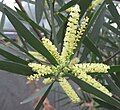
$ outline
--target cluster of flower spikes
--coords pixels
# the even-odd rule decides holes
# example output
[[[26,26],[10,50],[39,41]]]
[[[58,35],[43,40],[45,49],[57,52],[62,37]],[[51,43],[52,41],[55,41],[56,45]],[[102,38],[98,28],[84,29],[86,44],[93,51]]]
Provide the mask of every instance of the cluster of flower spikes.
[[[72,88],[72,87],[69,83],[65,77],[65,74],[71,71],[72,74],[82,80],[88,83],[108,95],[111,96],[111,93],[103,86],[97,81],[87,74],[89,72],[98,72],[98,73],[102,72],[107,73],[107,71],[109,68],[109,66],[103,64],[95,63],[91,63],[78,64],[78,62],[77,58],[70,61],[70,57],[73,53],[73,51],[76,47],[78,42],[82,36],[87,26],[89,19],[88,17],[83,17],[85,18],[81,21],[81,25],[79,27],[78,25],[80,9],[78,4],[73,7],[71,7],[70,12],[70,17],[69,17],[65,36],[64,41],[63,49],[62,50],[61,55],[58,53],[56,48],[49,39],[45,38],[41,39],[43,44],[53,56],[56,60],[58,63],[58,65],[57,66],[51,65],[45,65],[33,63],[30,63],[28,64],[36,74],[34,74],[28,77],[28,80],[35,80],[37,79],[45,76],[48,75],[49,77],[45,78],[43,82],[44,84],[50,83],[55,80],[57,79],[57,80],[67,95],[68,95],[72,102],[76,103],[80,101],[80,100],[77,94]]]

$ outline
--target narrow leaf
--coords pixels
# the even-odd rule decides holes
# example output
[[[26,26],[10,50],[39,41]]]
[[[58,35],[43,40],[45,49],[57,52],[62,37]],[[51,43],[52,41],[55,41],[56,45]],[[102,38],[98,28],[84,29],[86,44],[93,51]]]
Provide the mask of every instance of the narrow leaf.
[[[28,64],[28,62],[10,53],[6,51],[1,48],[0,49],[0,55],[1,55],[10,60],[14,62],[20,63],[26,65]]]
[[[18,9],[16,8],[17,11],[20,16],[33,27],[39,30],[45,34],[45,35],[49,35],[50,33],[44,28],[40,26],[32,20],[24,13]]]
[[[109,36],[108,38],[106,37],[99,36],[101,37],[99,38],[105,42],[109,43],[112,47],[114,47],[118,49],[118,47],[115,43],[114,41],[113,43],[113,41],[109,39]]]
[[[29,97],[22,101],[21,104],[24,104],[29,102],[40,96],[42,97],[48,89],[50,86],[49,84],[48,86],[46,86],[42,88],[37,92],[33,94]]]
[[[120,97],[120,89],[114,82],[111,77],[110,77],[106,75],[105,74],[105,78],[109,86],[113,92],[113,93],[119,97]]]
[[[102,60],[102,58],[101,54],[98,49],[91,40],[87,37],[86,36],[83,40],[84,45],[90,50],[97,56],[101,59],[99,60]]]
[[[4,9],[5,7],[12,13],[17,17],[22,20],[22,19],[17,12],[12,9],[8,6],[4,4],[1,2],[0,3],[0,10],[3,14],[4,13]]]
[[[114,65],[116,66],[111,66],[109,70],[107,71],[110,73],[116,72],[120,72],[120,65]]]
[[[49,93],[54,83],[54,81],[49,87],[42,97],[35,109],[35,110],[39,110],[41,107],[43,103],[43,102]]]
[[[5,13],[10,21],[17,31],[30,45],[36,50],[44,56],[49,60],[51,64],[56,65],[57,63],[57,61],[55,59],[50,53],[43,45],[41,42],[41,41],[38,40],[25,26],[11,13],[5,8],[4,11],[5,9]]]
[[[107,23],[104,23],[104,26],[113,32],[118,35],[120,35],[120,31],[118,30],[114,27]]]
[[[109,110],[120,110],[120,109],[117,108],[101,100],[97,98],[92,98],[100,105],[95,108],[107,108]]]
[[[27,55],[31,58],[38,62],[40,62],[38,60],[27,51],[21,47],[9,38],[0,32],[0,35],[4,37],[6,41],[10,42],[12,44],[16,47],[21,51],[25,53],[27,54],[25,55]]]
[[[82,81],[82,80],[77,78],[72,75],[69,75],[70,79],[72,80],[81,87],[81,89],[96,96],[100,98],[105,101],[105,102],[110,104],[111,105],[116,106],[114,107],[120,108],[120,102],[112,97],[109,96],[95,88],[89,84],[84,81]]]
[[[45,0],[35,0],[35,14],[37,23],[39,24],[42,18],[44,8]]]
[[[113,2],[112,0],[105,0],[106,2],[107,4],[108,2],[108,9],[113,17],[114,17],[116,23],[117,23],[119,27],[120,29],[120,23],[119,19],[120,21],[120,16],[118,11],[117,11],[116,7]]]
[[[5,14],[3,12],[2,15],[0,23],[0,30],[4,30],[3,29],[5,22]]]
[[[73,0],[69,2],[62,7],[61,8],[59,11],[60,12],[64,11],[74,5],[79,1],[77,0]]]
[[[0,61],[0,69],[6,71],[13,73],[14,73],[27,76],[27,75],[31,75],[33,73],[30,67],[29,67],[25,65],[20,64],[12,62],[4,61]]]

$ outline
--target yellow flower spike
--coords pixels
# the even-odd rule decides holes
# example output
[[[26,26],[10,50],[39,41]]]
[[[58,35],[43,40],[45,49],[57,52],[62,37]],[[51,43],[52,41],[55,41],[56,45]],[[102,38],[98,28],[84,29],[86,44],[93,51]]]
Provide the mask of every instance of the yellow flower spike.
[[[100,83],[94,79],[89,75],[87,75],[87,72],[91,72],[89,73],[94,72],[102,72],[106,73],[109,68],[109,66],[103,64],[91,63],[93,64],[87,63],[83,64],[76,64],[76,65],[71,67],[72,72],[75,76],[91,85],[92,86],[96,88],[106,94],[110,96],[112,96],[112,94],[106,89],[108,88],[106,88]]]
[[[93,9],[97,7],[96,6],[100,4],[100,2],[101,4],[103,0],[93,0],[91,6],[90,5],[89,9]]]
[[[62,88],[71,100],[73,103],[77,103],[80,102],[80,99],[76,93],[72,88],[72,87],[69,83],[65,78],[60,78],[59,80],[60,82],[59,83]]]
[[[100,83],[94,79],[89,75],[88,76],[85,72],[84,74],[80,74],[79,73],[78,78],[86,82],[97,89],[106,94],[110,96],[112,96],[112,93],[107,90],[109,89],[106,88]]]
[[[52,73],[52,70],[50,66],[43,65],[34,63],[29,63],[28,66],[32,68],[33,71],[37,72],[37,74],[34,74],[30,76],[26,79],[31,80],[39,79],[41,77]]]
[[[61,55],[61,60],[65,61],[69,59],[70,55],[74,54],[73,53],[73,51],[75,47],[76,43],[75,44],[76,40],[76,35],[78,24],[79,18],[79,14],[80,10],[79,5],[74,5],[76,6],[71,8],[70,17],[68,20],[67,26],[68,26],[66,30],[66,34],[65,35],[63,47]]]
[[[80,69],[80,70],[83,70],[84,72],[88,73],[89,71],[90,73],[98,72],[98,73],[107,73],[109,68],[110,69],[110,66],[101,63],[83,63],[83,64],[76,64],[75,66],[77,67],[78,70]],[[80,68],[78,69],[78,68]]]
[[[42,38],[42,42],[43,44],[53,56],[57,61],[59,64],[60,60],[60,56],[58,52],[57,51],[57,47],[56,49],[55,45],[53,45],[51,41],[47,38],[43,37],[45,38]]]
[[[77,32],[77,39],[75,40],[79,41],[79,40],[83,34],[83,33],[85,30],[87,26],[89,19],[86,15],[85,19],[84,17],[80,25],[80,27]]]
[[[86,15],[85,19],[84,17],[81,23],[80,28],[79,27],[77,31],[77,26],[75,24],[77,23],[78,19],[76,19],[72,20],[72,17],[68,18],[70,19],[68,20],[72,22],[68,22],[68,26],[70,27],[67,27],[65,39],[64,37],[64,45],[63,50],[61,55],[61,59],[65,59],[63,60],[68,59],[69,59],[70,55],[74,54],[73,53],[73,50],[76,48],[77,44],[77,43],[80,39],[82,37],[83,33],[85,30],[87,26],[89,19]]]

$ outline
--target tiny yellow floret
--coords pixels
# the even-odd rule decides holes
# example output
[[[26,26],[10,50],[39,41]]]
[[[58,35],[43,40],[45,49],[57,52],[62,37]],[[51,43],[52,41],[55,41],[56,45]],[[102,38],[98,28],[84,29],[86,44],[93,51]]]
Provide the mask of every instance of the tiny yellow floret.
[[[45,78],[43,81],[44,84],[49,84],[53,82],[54,80],[54,78]]]

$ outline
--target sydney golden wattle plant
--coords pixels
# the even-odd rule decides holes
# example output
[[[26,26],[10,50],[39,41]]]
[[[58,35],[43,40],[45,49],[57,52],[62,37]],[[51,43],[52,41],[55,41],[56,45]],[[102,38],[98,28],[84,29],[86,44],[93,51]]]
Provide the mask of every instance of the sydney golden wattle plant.
[[[63,48],[61,53],[58,52],[56,47],[52,43],[50,40],[44,37],[43,39],[42,37],[42,42],[43,44],[53,56],[56,60],[58,63],[59,64],[55,66],[53,65],[46,65],[34,63],[30,63],[28,64],[32,69],[35,73],[27,78],[29,80],[37,80],[42,77],[44,77],[43,83],[47,84],[52,82],[55,81],[59,82],[60,86],[62,87],[65,92],[69,97],[73,103],[77,103],[80,102],[80,99],[76,93],[72,88],[67,79],[66,74],[71,74],[80,79],[86,82],[94,87],[99,90],[110,96],[112,95],[104,86],[89,75],[86,73],[95,73],[93,72],[100,73],[107,73],[110,68],[109,66],[101,63],[85,63],[79,64],[79,60],[76,57],[71,60],[71,56],[74,54],[74,50],[76,49],[78,41],[80,41],[83,34],[86,28],[89,21],[89,19],[86,15],[82,20],[80,25],[79,26],[80,9],[79,5],[75,5],[74,7],[71,7],[69,11],[70,11],[69,16],[70,16],[68,20],[65,36],[64,41]]]

